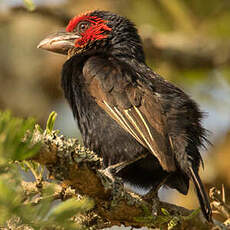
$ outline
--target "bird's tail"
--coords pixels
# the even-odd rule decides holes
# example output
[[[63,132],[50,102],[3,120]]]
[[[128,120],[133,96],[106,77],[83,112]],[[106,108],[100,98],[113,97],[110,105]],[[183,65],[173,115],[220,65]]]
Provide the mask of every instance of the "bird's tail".
[[[204,187],[198,174],[192,167],[189,167],[190,172],[191,174],[192,180],[195,186],[195,188],[199,201],[202,212],[204,216],[208,222],[212,222],[212,211],[211,209],[209,200],[206,193],[204,189]]]

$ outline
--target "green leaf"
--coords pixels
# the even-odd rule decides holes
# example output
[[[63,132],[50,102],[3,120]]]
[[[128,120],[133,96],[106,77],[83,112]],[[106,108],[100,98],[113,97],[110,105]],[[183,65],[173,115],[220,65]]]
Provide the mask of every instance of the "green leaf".
[[[166,209],[162,208],[161,207],[161,212],[166,216],[170,216],[170,214]]]
[[[54,111],[52,112],[51,112],[47,121],[46,128],[47,131],[52,132],[54,127],[55,122],[57,115],[58,114]]]
[[[17,212],[19,208],[20,204],[20,190],[15,189],[18,187],[15,184],[13,187],[12,183],[10,186],[6,179],[4,180],[0,179],[0,221],[0,225],[6,224],[4,222]]]
[[[175,216],[176,217],[174,217],[169,221],[168,226],[168,230],[171,230],[175,228],[180,222],[180,218]]]
[[[62,220],[66,220],[77,214],[87,211],[93,208],[94,205],[92,200],[87,199],[85,198],[81,200],[78,200],[74,198],[73,198],[71,199],[70,199],[61,203],[52,210],[49,217],[49,220],[52,220],[61,223],[64,221]]]
[[[30,118],[25,120],[20,118],[13,117],[9,111],[3,112],[0,111],[0,165],[2,166],[11,161],[16,161],[16,160],[20,161],[28,158],[34,155],[40,148],[40,144],[32,144],[33,131],[35,124],[35,120]]]
[[[192,212],[192,213],[187,216],[183,216],[183,220],[189,220],[193,218],[197,215],[199,214],[200,210],[200,208],[196,209]]]
[[[29,11],[34,11],[36,7],[35,6],[35,5],[32,0],[23,0],[26,7]]]

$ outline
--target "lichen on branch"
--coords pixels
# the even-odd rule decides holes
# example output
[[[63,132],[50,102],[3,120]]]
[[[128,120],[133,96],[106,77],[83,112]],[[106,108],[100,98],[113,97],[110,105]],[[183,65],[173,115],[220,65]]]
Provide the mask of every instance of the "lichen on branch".
[[[170,229],[175,226],[179,229],[189,229],[191,222],[199,226],[203,226],[203,229],[211,229],[203,221],[201,215],[194,215],[194,213],[182,207],[163,202],[159,202],[158,208],[158,215],[152,215],[152,201],[143,199],[141,196],[125,190],[121,181],[117,178],[113,181],[103,173],[102,166],[102,159],[98,157],[95,153],[84,147],[79,144],[78,140],[71,138],[67,138],[62,135],[59,135],[59,131],[47,130],[43,131],[37,126],[34,131],[33,138],[33,143],[42,143],[42,147],[37,155],[33,157],[33,160],[47,167],[51,178],[59,180],[63,188],[71,187],[76,193],[82,196],[87,196],[93,199],[95,204],[94,209],[88,212],[85,223],[87,222],[91,228],[99,229],[116,225],[121,225],[137,227],[147,226],[150,227],[164,227]],[[90,220],[92,217],[94,221]]]

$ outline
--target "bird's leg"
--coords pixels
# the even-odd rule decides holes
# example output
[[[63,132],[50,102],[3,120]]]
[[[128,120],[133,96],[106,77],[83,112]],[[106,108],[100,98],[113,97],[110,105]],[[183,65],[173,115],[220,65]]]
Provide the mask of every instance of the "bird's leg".
[[[141,155],[141,156],[135,159],[136,160],[128,161],[123,161],[119,163],[111,165],[104,169],[99,170],[100,174],[101,173],[104,185],[109,179],[109,182],[113,184],[113,186],[116,186],[116,184],[121,184],[122,183],[122,179],[120,177],[116,176],[118,172],[125,168],[127,166],[140,159],[144,158],[147,155]]]
[[[117,165],[112,165],[104,169],[100,169],[99,171],[102,182],[105,187],[112,190],[114,194],[117,194],[118,190],[119,192],[122,187],[123,189],[123,183],[122,179],[116,176],[116,175],[111,171],[115,169]]]
[[[158,192],[160,188],[165,182],[167,180],[167,176],[164,180],[155,187],[150,190],[147,194],[142,197],[145,200],[149,203],[152,203],[152,214],[153,216],[157,216],[158,215],[160,210],[159,211],[160,207],[160,201],[158,196]]]
[[[113,186],[118,183],[121,183],[121,179],[117,177],[116,178],[116,173],[123,168],[123,166],[122,168],[124,162],[122,162],[117,164],[111,165],[108,167],[104,169],[100,169],[99,172],[101,173],[104,185],[105,184],[109,181],[109,183],[112,183],[113,185]]]
[[[110,170],[110,167],[105,168],[107,169],[100,169],[99,171],[105,178],[106,179],[108,180],[108,178],[110,182],[114,183],[115,180],[113,175]]]
[[[119,163],[108,166],[106,169],[98,170],[103,174],[108,178],[109,178],[111,182],[115,183],[116,174],[127,166],[145,157],[146,157],[146,155],[142,155],[140,156],[134,160],[130,161],[123,161]]]
[[[147,154],[144,154],[140,156],[133,160],[127,161],[123,161],[119,163],[111,165],[108,167],[107,168],[110,172],[112,174],[116,174],[127,166],[147,156],[145,155]]]
[[[100,172],[110,180],[110,182],[115,183],[116,177],[117,179],[116,174],[127,165],[129,164],[126,162],[122,162],[120,163],[116,163],[118,164],[111,165],[104,169],[99,170]]]
[[[159,207],[160,201],[158,195],[158,189],[154,188],[155,189],[151,189],[147,194],[142,197],[143,199],[144,200],[148,202],[148,203],[152,203],[152,214],[153,216],[157,216],[159,212]]]

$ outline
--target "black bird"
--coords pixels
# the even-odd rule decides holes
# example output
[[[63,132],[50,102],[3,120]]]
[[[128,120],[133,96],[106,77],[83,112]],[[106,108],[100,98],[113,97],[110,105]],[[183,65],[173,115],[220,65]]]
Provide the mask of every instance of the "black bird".
[[[49,36],[41,42],[38,47],[44,49],[69,56],[63,67],[62,76],[62,86],[66,98],[71,106],[74,116],[77,120],[85,146],[92,150],[103,158],[104,167],[118,166],[115,175],[122,178],[126,182],[142,188],[156,189],[162,184],[177,190],[183,194],[187,194],[189,187],[189,179],[193,181],[203,214],[207,221],[212,221],[210,204],[198,173],[199,167],[202,161],[199,149],[206,142],[205,130],[201,124],[202,114],[197,105],[191,98],[180,89],[151,70],[146,64],[141,40],[133,23],[126,18],[107,11],[93,11],[75,17],[69,22],[65,32],[59,32]]]

